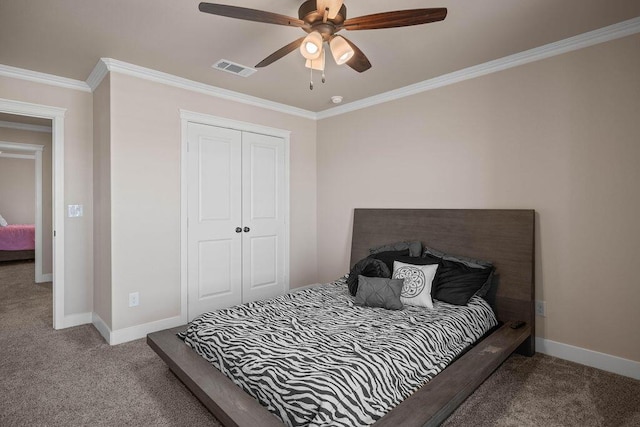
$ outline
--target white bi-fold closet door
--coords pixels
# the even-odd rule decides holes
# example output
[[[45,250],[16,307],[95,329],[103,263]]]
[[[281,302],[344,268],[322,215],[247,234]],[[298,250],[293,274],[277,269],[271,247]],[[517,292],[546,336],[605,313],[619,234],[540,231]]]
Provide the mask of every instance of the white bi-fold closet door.
[[[188,316],[190,320],[200,314],[210,310],[280,295],[288,288],[285,282],[285,159],[284,138],[202,124],[188,123],[187,169],[187,234]]]

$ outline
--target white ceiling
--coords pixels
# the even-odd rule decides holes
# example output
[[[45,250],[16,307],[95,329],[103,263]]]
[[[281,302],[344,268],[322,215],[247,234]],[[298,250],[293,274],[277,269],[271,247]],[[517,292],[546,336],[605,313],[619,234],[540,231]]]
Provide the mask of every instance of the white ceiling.
[[[314,77],[315,89],[309,91],[309,73],[300,54],[296,51],[247,78],[213,70],[210,65],[222,58],[252,67],[277,49],[302,36],[304,32],[298,28],[250,22],[199,13],[197,0],[0,0],[0,64],[47,73],[85,81],[101,57],[108,57],[204,83],[315,112],[331,108],[331,95],[341,95],[347,103],[419,82],[640,16],[640,0],[414,0],[387,1],[379,0],[345,0],[348,18],[393,10],[432,7],[448,7],[448,17],[442,22],[404,28],[342,32],[366,54],[374,67],[360,74],[345,66],[338,66],[328,57],[326,84],[321,84],[318,71]],[[224,1],[220,3],[263,10],[296,17],[301,0],[250,0]]]

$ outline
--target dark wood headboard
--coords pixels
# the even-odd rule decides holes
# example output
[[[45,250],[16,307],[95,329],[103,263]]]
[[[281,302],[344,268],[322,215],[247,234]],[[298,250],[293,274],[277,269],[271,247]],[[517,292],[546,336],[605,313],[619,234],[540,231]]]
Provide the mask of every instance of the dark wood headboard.
[[[354,217],[350,267],[369,254],[369,248],[398,241],[419,240],[425,245],[448,253],[491,261],[496,268],[497,285],[488,299],[500,321],[523,320],[531,325],[531,336],[518,352],[531,354],[535,351],[534,272],[534,246],[535,210],[469,209],[355,209]]]

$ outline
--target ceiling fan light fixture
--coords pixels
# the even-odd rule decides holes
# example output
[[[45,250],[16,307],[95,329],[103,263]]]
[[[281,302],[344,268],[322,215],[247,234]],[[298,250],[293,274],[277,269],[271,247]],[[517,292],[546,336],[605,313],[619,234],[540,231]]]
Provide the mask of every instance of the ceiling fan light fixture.
[[[307,59],[305,63],[305,67],[308,68],[315,70],[324,71],[325,67],[325,55],[323,54],[316,59],[315,60]]]
[[[322,36],[318,31],[313,31],[306,36],[303,41],[300,47],[301,54],[308,60],[313,60],[317,59],[321,56],[323,40]]]
[[[316,5],[317,3],[317,9],[321,16],[324,14],[325,10],[328,10],[328,19],[335,19],[343,4],[343,0],[317,0]]]
[[[334,36],[330,42],[330,48],[334,59],[337,64],[340,65],[344,64],[352,58],[355,52],[342,36]]]

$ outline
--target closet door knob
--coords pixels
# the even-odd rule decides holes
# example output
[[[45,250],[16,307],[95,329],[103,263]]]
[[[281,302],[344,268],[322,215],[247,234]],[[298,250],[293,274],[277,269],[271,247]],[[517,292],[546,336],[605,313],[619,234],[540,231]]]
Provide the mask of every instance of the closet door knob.
[[[244,232],[249,232],[250,230],[250,228],[248,227],[244,227]]]
[[[242,232],[242,228],[240,227],[236,227],[235,232],[238,233]]]

